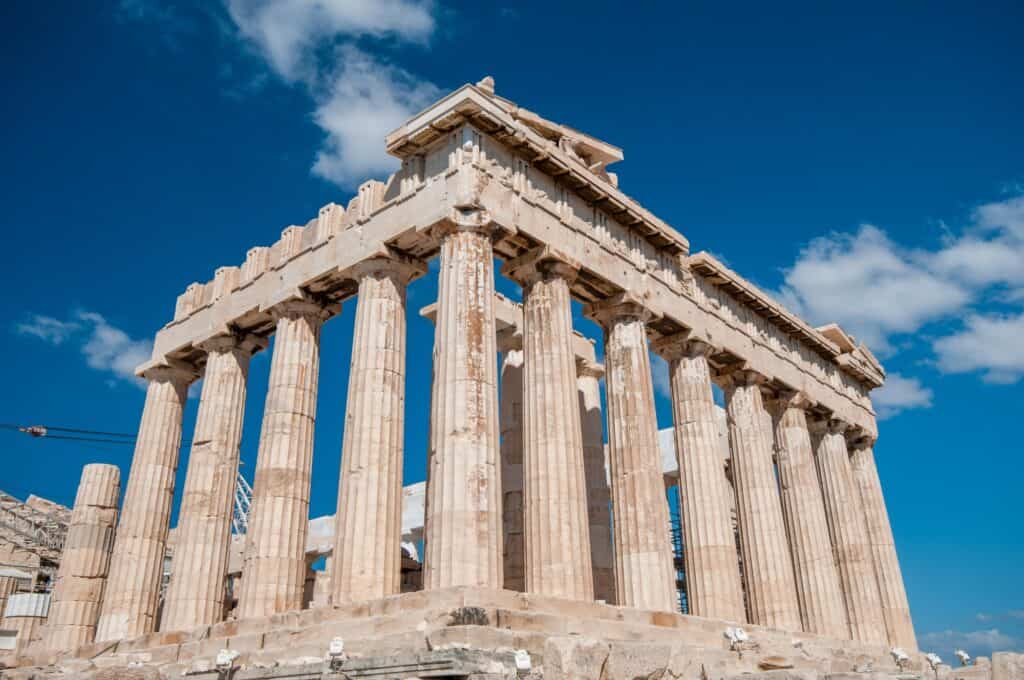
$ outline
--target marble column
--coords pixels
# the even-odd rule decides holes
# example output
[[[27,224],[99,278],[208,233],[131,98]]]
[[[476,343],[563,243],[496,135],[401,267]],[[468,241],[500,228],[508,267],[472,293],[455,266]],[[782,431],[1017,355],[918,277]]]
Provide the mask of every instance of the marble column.
[[[360,282],[353,336],[333,554],[332,599],[334,604],[379,598],[400,593],[401,558],[400,554],[405,394],[406,340],[406,286],[411,279],[425,272],[424,265],[396,258],[377,258],[361,263],[352,274]]]
[[[189,384],[196,379],[197,373],[190,368],[162,365],[149,368],[142,374],[148,381],[147,393],[113,550],[109,574],[96,633],[97,641],[123,640],[154,632],[166,547],[181,442],[183,409]]]
[[[77,493],[65,541],[47,620],[42,632],[44,646],[55,651],[70,652],[82,645],[93,642],[113,546],[120,489],[120,470],[115,465],[91,464],[84,467]]]
[[[582,438],[574,353],[570,286],[575,279],[578,267],[555,256],[545,247],[508,262],[502,272],[523,285],[524,405],[523,487],[526,579],[526,591],[561,598],[589,601],[593,599],[593,587]]]
[[[617,605],[637,608],[673,612],[678,610],[675,571],[669,533],[670,522],[665,495],[645,323],[650,314],[636,301],[622,295],[587,307],[587,314],[603,326],[605,333],[606,388],[613,524]]]
[[[917,643],[886,505],[871,443],[867,441],[859,441],[853,446],[851,460],[855,483],[858,489],[864,513],[868,544],[880,591],[881,605],[889,643],[910,652],[917,649]]]
[[[801,625],[792,562],[773,463],[773,436],[771,418],[765,408],[760,385],[765,379],[753,371],[736,370],[723,378],[725,392],[731,452],[731,470],[736,499],[749,621],[754,624],[783,630],[800,631]]]
[[[252,354],[266,346],[266,340],[219,333],[198,345],[207,353],[202,389],[179,514],[171,576],[164,602],[160,627],[162,631],[186,630],[219,622],[224,615],[231,528],[245,409],[248,368]]]
[[[448,224],[441,234],[438,309],[434,348],[433,381],[425,517],[424,588],[428,590],[463,585],[499,588],[502,583],[501,495],[494,292],[494,256],[489,225],[485,212],[466,210],[458,212],[458,222]]]
[[[774,402],[775,429],[778,471],[783,512],[793,557],[796,589],[804,631],[841,639],[849,639],[850,633],[839,577],[836,567],[820,485],[817,474],[805,409],[810,405],[802,393],[786,393]]]
[[[692,615],[742,623],[746,620],[740,571],[731,516],[730,487],[724,471],[708,358],[711,347],[705,342],[668,337],[658,342],[655,348],[669,363],[675,438],[680,476],[680,497],[687,598]]]
[[[589,524],[591,557],[595,599],[611,604],[616,604],[615,580],[611,525],[611,492],[608,484],[599,380],[605,375],[604,366],[589,360],[576,357],[578,399],[580,412],[587,499],[587,515]]]
[[[503,589],[525,592],[525,551],[523,521],[523,383],[524,359],[521,333],[514,328],[498,333],[498,349],[501,353],[500,410],[501,441],[500,446],[502,496],[503,576]]]
[[[852,639],[870,643],[886,643],[887,637],[882,611],[878,584],[871,558],[860,494],[854,480],[844,433],[846,425],[836,419],[818,425],[822,435],[817,450],[817,464],[827,516],[845,601]]]
[[[275,338],[256,467],[238,607],[238,619],[260,617],[301,608],[305,576],[305,556],[319,369],[319,344],[322,321],[333,311],[316,302],[291,298],[270,309],[276,320]]]

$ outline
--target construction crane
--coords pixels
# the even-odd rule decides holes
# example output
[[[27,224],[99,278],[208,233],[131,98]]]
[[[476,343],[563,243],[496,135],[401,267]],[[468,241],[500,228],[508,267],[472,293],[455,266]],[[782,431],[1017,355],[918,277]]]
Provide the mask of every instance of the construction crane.
[[[40,560],[39,571],[44,576],[43,583],[53,584],[68,528],[71,513],[63,512],[47,512],[22,501],[10,494],[0,491],[0,532],[4,540],[27,552],[38,555]]]

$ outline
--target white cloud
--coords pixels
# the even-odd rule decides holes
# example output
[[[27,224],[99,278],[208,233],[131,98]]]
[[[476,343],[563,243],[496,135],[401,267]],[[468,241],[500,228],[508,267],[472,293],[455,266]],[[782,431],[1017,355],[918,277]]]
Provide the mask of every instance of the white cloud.
[[[947,373],[963,373],[981,371],[986,382],[995,383],[1015,383],[1024,375],[1024,313],[1016,315],[971,315],[966,319],[964,329],[952,335],[940,338],[933,342],[933,348],[937,356],[939,369]]]
[[[69,321],[41,315],[31,315],[28,321],[15,325],[17,333],[34,336],[52,345],[60,345],[69,340],[75,340],[88,366],[96,370],[112,374],[115,378],[143,384],[134,374],[134,369],[151,357],[152,345],[150,341],[133,339],[124,331],[112,325],[101,315],[92,311],[78,310]]]
[[[817,325],[838,319],[843,327],[881,354],[891,352],[890,338],[894,335],[913,332],[927,322],[943,317],[963,307],[970,299],[967,289],[958,283],[932,273],[895,245],[880,228],[864,224],[856,234],[835,234],[813,240],[801,253],[794,265],[786,271],[780,296],[784,302]]]
[[[995,628],[987,630],[971,631],[965,632],[950,630],[928,633],[921,636],[918,645],[925,650],[934,650],[946,659],[953,659],[953,651],[957,649],[964,649],[973,656],[988,655],[996,651],[1013,651],[1021,645],[1020,640]]]
[[[326,95],[317,108],[313,119],[328,134],[313,164],[313,173],[342,186],[357,183],[369,176],[393,170],[399,163],[384,152],[384,137],[413,114],[440,96],[440,90],[431,84],[420,81],[404,70],[380,62],[353,46],[339,48],[340,69]]]
[[[23,335],[30,335],[54,345],[60,345],[81,326],[73,321],[63,321],[43,315],[32,315],[28,320],[15,325],[16,332]]]
[[[147,340],[133,340],[124,331],[109,324],[104,317],[96,313],[81,311],[77,316],[83,321],[91,324],[90,335],[81,348],[88,365],[97,370],[110,372],[123,379],[135,380],[134,369],[149,359],[152,351],[152,343]]]
[[[315,79],[321,65],[317,63],[317,49],[323,43],[329,43],[340,37],[356,38],[360,37],[393,38],[408,42],[426,42],[435,28],[432,3],[420,0],[226,0],[228,12],[242,34],[257,45],[275,71],[288,81],[310,81]]]
[[[879,418],[884,419],[892,417],[905,409],[928,408],[932,406],[933,391],[929,388],[923,386],[918,378],[905,377],[898,373],[890,373],[886,378],[884,386],[872,392],[872,401],[877,410]]]
[[[228,12],[242,36],[254,45],[274,72],[288,83],[304,83],[317,103],[313,118],[326,136],[312,166],[312,173],[344,187],[351,187],[372,176],[382,175],[397,167],[397,161],[385,154],[384,136],[439,95],[437,87],[355,45],[353,40],[371,38],[381,45],[386,41],[402,43],[425,44],[435,29],[434,5],[426,0],[226,0]]]

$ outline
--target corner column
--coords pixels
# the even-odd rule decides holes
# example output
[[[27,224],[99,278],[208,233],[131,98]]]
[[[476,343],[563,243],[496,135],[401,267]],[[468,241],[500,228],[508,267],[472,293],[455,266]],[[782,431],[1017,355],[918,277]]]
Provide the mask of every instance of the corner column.
[[[587,306],[587,315],[602,325],[605,331],[606,380],[612,503],[613,507],[616,592],[617,605],[672,612],[678,610],[673,559],[669,534],[669,517],[662,472],[645,324],[651,314],[638,302],[623,294],[614,298]]]
[[[525,552],[523,520],[523,385],[524,357],[521,332],[517,329],[508,329],[499,333],[497,339],[498,349],[501,354],[500,408],[500,452],[501,468],[500,472],[502,491],[503,589],[525,592]]]
[[[720,452],[718,429],[707,355],[712,350],[708,343],[669,336],[655,344],[655,350],[669,361],[675,436],[680,476],[680,496],[687,594],[691,614],[741,623],[746,620],[740,574],[731,516],[730,489]]]
[[[44,646],[55,651],[70,652],[82,645],[93,642],[111,557],[120,491],[120,471],[115,465],[91,464],[84,467],[74,505],[49,610],[49,614],[42,633]]]
[[[871,442],[867,440],[861,440],[853,444],[851,460],[854,479],[859,491],[865,517],[868,545],[879,587],[882,611],[890,645],[899,646],[910,653],[918,648],[893,535]]]
[[[878,583],[871,560],[861,499],[855,483],[844,434],[847,425],[837,420],[817,423],[821,436],[817,451],[817,463],[830,530],[845,601],[852,639],[870,643],[886,643],[887,637],[882,613]]]
[[[253,353],[266,346],[266,341],[257,337],[220,334],[198,344],[207,354],[202,390],[179,515],[171,577],[164,603],[160,627],[162,631],[185,630],[222,621],[225,612],[226,578],[231,537],[231,524],[237,480],[249,363]]]
[[[841,639],[849,639],[850,633],[838,572],[836,568],[821,489],[817,474],[805,409],[811,404],[802,393],[785,393],[773,402],[776,421],[775,432],[782,507],[793,558],[796,588],[804,631]]]
[[[491,239],[493,227],[485,211],[461,207],[440,231],[441,243],[437,324],[435,334],[431,422],[425,518],[424,588],[428,590],[463,585],[500,588],[502,583],[501,498],[494,293],[494,256]]]
[[[238,618],[259,617],[301,608],[305,577],[305,547],[308,530],[308,512],[319,371],[319,342],[323,319],[339,310],[305,299],[288,299],[269,309],[276,320],[273,354],[261,433],[238,605]]]
[[[192,367],[159,365],[144,370],[142,376],[148,380],[147,393],[111,560],[110,571],[97,628],[96,639],[101,642],[131,638],[154,632],[166,547],[181,442],[183,410],[189,385],[196,379],[197,373]]]
[[[502,271],[523,285],[524,393],[524,441],[523,458],[526,592],[579,600],[593,600],[593,588],[582,439],[573,344],[570,284],[575,280],[578,266],[541,247],[507,263]]]
[[[611,526],[611,494],[608,483],[603,432],[603,422],[599,382],[605,373],[604,365],[576,357],[577,384],[583,446],[584,470],[586,480],[587,508],[590,536],[591,563],[594,587],[594,598],[610,604],[616,604],[615,581]]]
[[[771,419],[764,405],[761,389],[764,377],[752,371],[739,369],[723,376],[731,450],[731,469],[736,498],[749,620],[753,624],[790,631],[802,630],[792,562],[773,463],[773,436]]]
[[[406,347],[406,286],[410,280],[426,271],[426,266],[397,257],[371,259],[357,266],[352,275],[360,282],[353,338],[337,510],[331,581],[334,604],[379,598],[400,593],[401,560],[400,556]]]

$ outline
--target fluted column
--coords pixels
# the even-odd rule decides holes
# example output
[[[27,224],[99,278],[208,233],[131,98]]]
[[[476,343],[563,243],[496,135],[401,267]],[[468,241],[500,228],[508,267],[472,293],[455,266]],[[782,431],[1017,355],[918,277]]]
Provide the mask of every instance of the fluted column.
[[[749,622],[781,630],[800,631],[801,624],[792,563],[773,463],[773,435],[771,418],[764,406],[760,385],[764,378],[751,371],[736,370],[723,379],[725,391],[731,450],[731,468],[737,508]]]
[[[84,467],[65,541],[47,620],[42,632],[43,645],[52,650],[70,652],[82,645],[93,642],[113,546],[120,489],[120,471],[115,465],[91,464]]]
[[[865,517],[868,543],[880,591],[882,610],[890,644],[900,647],[909,652],[917,649],[917,643],[886,505],[870,441],[860,441],[853,446],[851,460],[855,483],[859,490]]]
[[[793,557],[796,588],[804,631],[847,640],[850,634],[846,611],[830,538],[824,503],[816,469],[805,409],[810,404],[801,393],[787,393],[775,401],[775,429],[778,471],[783,511]]]
[[[502,356],[500,390],[500,423],[501,433],[500,448],[502,493],[503,589],[525,592],[525,551],[523,521],[523,385],[524,357],[522,345],[522,334],[515,329],[509,329],[498,334],[498,349]]]
[[[502,582],[502,555],[496,349],[494,306],[494,256],[486,213],[467,209],[457,212],[458,222],[449,224],[441,236],[438,313],[435,336],[430,445],[426,496],[424,586],[425,590],[461,585],[500,587]]]
[[[576,357],[578,395],[583,446],[584,466],[587,490],[587,514],[589,523],[591,559],[594,587],[594,598],[612,604],[616,604],[614,561],[612,542],[610,505],[611,497],[607,474],[603,430],[603,422],[599,382],[605,373],[604,365]]]
[[[98,641],[121,640],[153,632],[156,627],[156,617],[181,440],[183,410],[189,384],[198,376],[192,369],[175,366],[156,366],[146,370],[143,375],[148,381],[147,393],[115,541],[96,637]]]
[[[308,513],[319,369],[319,344],[322,321],[331,312],[313,301],[292,299],[278,304],[271,311],[276,320],[273,354],[258,453],[238,609],[238,618],[258,617],[301,608],[305,576],[305,547],[308,530]]]
[[[400,560],[406,345],[406,287],[409,280],[425,271],[425,266],[402,259],[379,258],[363,262],[352,274],[360,281],[353,337],[337,511],[332,577],[333,603],[339,603],[380,598],[400,592]]]
[[[691,614],[737,622],[746,621],[740,573],[731,516],[730,489],[721,457],[718,427],[707,355],[712,348],[705,342],[668,337],[658,342],[655,349],[669,361],[676,449],[680,474],[680,494],[687,598]]]
[[[523,284],[524,402],[524,449],[523,458],[526,591],[570,599],[593,600],[593,588],[581,426],[574,355],[570,284],[575,280],[578,266],[564,261],[545,247],[506,263],[503,273]]]
[[[164,603],[160,628],[165,631],[190,629],[219,622],[223,618],[225,607],[226,579],[245,405],[248,369],[252,353],[266,346],[266,341],[252,336],[241,337],[229,334],[220,334],[198,344],[207,354],[202,390],[179,514],[170,581]]]
[[[872,562],[867,538],[863,508],[850,463],[844,432],[846,428],[845,423],[832,419],[823,427],[817,451],[817,464],[827,516],[845,601],[852,639],[864,642],[885,643],[887,639],[881,607],[879,589]]]
[[[588,307],[587,314],[601,324],[605,331],[606,390],[614,535],[616,590],[617,603],[622,606],[665,611],[678,610],[674,566],[669,533],[669,515],[665,496],[645,324],[650,314],[639,304],[623,295]]]

